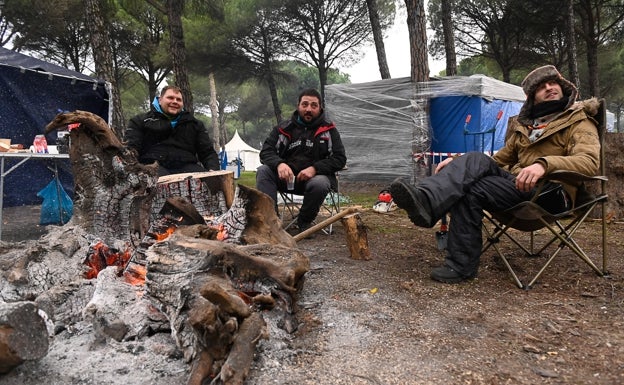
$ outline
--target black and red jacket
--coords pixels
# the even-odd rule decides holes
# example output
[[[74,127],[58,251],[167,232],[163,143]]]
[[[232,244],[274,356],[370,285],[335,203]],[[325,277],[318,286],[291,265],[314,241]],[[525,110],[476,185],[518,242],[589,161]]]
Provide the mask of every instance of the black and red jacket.
[[[324,112],[315,120],[306,125],[300,118],[296,110],[290,119],[285,121],[274,127],[269,136],[264,143],[260,155],[261,162],[276,171],[279,163],[287,163],[296,176],[300,171],[310,166],[315,168],[317,174],[332,176],[346,166],[346,153],[340,135],[333,122],[327,121]]]

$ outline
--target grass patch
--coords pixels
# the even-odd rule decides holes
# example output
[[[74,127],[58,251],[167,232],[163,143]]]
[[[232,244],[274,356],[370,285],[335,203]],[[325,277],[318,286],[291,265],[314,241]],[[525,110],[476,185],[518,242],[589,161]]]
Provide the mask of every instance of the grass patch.
[[[238,179],[236,179],[236,183],[242,185],[249,187],[255,188],[256,184],[256,172],[252,171],[242,171]]]
[[[373,195],[369,193],[357,192],[351,192],[345,194],[350,198],[351,204],[358,205],[365,207],[372,207],[377,201],[378,195]]]

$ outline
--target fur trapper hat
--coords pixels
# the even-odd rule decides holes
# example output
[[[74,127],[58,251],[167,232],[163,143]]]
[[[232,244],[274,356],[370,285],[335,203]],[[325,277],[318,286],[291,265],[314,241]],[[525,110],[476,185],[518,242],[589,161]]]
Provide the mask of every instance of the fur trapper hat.
[[[573,105],[578,95],[578,90],[574,84],[563,77],[554,66],[550,65],[539,67],[528,74],[522,82],[521,86],[527,98],[519,113],[518,120],[524,124],[530,124],[529,116],[534,103],[534,95],[539,85],[547,81],[554,80],[561,86],[563,95],[564,98],[568,98],[566,109]]]

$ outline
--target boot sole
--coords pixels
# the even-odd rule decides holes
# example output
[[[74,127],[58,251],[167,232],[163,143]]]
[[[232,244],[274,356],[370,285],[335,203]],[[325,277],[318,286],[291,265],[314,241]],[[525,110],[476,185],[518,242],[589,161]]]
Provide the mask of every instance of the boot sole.
[[[433,225],[430,216],[425,214],[426,210],[415,196],[413,196],[407,184],[403,180],[393,181],[390,189],[393,200],[397,205],[399,207],[407,211],[410,220],[416,225],[420,227],[431,228]]]

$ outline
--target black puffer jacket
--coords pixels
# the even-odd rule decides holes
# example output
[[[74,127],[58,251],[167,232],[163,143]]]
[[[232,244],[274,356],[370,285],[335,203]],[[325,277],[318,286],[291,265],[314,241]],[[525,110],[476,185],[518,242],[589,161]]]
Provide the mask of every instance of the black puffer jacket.
[[[152,104],[149,112],[135,116],[130,121],[126,133],[127,145],[138,152],[140,162],[147,164],[157,161],[165,168],[179,168],[182,164],[200,162],[208,170],[220,170],[220,165],[218,157],[208,133],[203,123],[195,118],[190,113],[183,111],[179,115],[174,128],[167,116],[157,111]]]
[[[346,161],[345,149],[338,131],[333,122],[326,121],[324,112],[315,120],[309,124],[305,124],[300,120],[296,110],[290,119],[283,122],[274,128],[264,143],[260,155],[261,162],[275,170],[281,162],[288,164],[295,174],[310,166],[314,166],[317,174],[332,176],[345,167]]]

